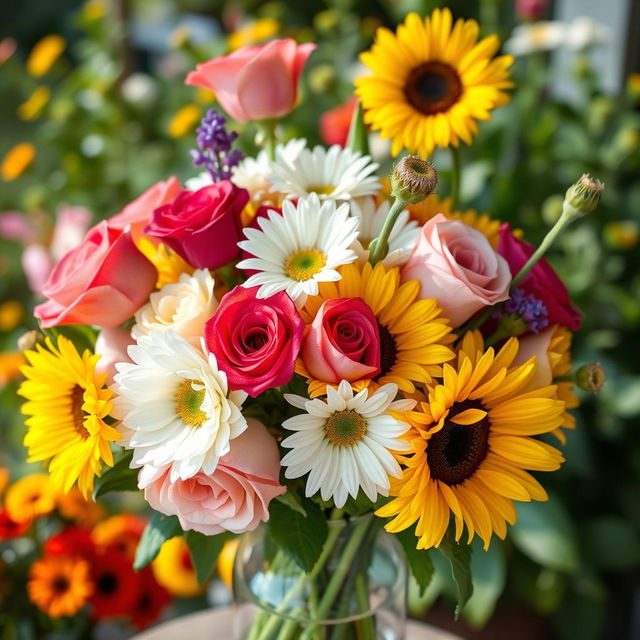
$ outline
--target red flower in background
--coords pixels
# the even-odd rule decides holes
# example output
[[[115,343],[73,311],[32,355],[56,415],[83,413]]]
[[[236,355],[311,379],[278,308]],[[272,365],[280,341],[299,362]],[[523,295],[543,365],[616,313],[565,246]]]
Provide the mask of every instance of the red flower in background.
[[[170,604],[172,598],[168,590],[159,584],[155,578],[151,567],[147,566],[137,574],[137,594],[130,612],[132,624],[139,630],[142,630],[151,624],[157,621],[165,607]]]
[[[96,553],[96,549],[90,531],[81,527],[69,526],[59,533],[51,537],[44,544],[44,555],[60,555],[77,556],[92,561]]]
[[[347,142],[351,121],[357,105],[357,98],[352,97],[343,104],[331,109],[320,116],[320,132],[322,140],[328,145],[332,145],[337,144],[344,147]]]
[[[14,521],[9,515],[6,509],[0,511],[0,540],[10,539],[22,536],[28,530],[31,525],[31,521],[19,522]]]
[[[132,567],[132,562],[131,558],[114,547],[108,547],[96,555],[91,565],[91,577],[94,584],[94,591],[89,603],[93,606],[92,616],[97,619],[129,614],[134,608],[135,601],[138,596],[137,576]]]

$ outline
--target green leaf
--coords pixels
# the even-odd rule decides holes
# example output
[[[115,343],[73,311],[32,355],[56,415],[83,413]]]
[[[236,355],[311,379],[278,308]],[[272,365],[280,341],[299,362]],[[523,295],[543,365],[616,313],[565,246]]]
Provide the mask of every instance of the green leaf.
[[[614,516],[603,516],[589,522],[586,527],[584,538],[585,548],[590,561],[595,565],[605,570],[621,570],[630,569],[637,564],[640,559],[640,544],[636,532],[632,526],[622,518]]]
[[[450,526],[445,535],[438,549],[448,560],[450,564],[452,576],[456,584],[457,598],[457,603],[455,611],[455,618],[457,620],[461,612],[473,593],[473,586],[471,570],[471,546],[463,543],[457,543],[454,538],[453,528]]]
[[[367,131],[364,123],[362,106],[359,101],[357,107],[354,111],[350,126],[347,143],[347,148],[353,151],[366,155],[370,154]]]
[[[464,616],[471,625],[476,628],[483,628],[494,611],[496,603],[504,588],[506,575],[506,566],[503,547],[501,541],[493,539],[488,551],[483,550],[481,540],[476,538],[472,545],[471,570],[473,577],[473,593],[464,610]]]
[[[114,466],[106,469],[101,476],[95,479],[93,495],[94,500],[107,493],[118,491],[138,491],[137,481],[139,469],[131,469],[129,465],[131,461],[133,453],[132,451],[123,451],[120,455],[115,458]]]
[[[62,325],[47,329],[42,329],[44,335],[50,337],[56,346],[58,335],[63,335],[73,342],[80,354],[87,348],[94,353],[97,336],[96,330],[87,325]]]
[[[301,515],[306,517],[307,513],[305,509],[302,505],[301,500],[298,494],[294,491],[289,488],[287,492],[277,497],[276,500],[278,500],[287,506]]]
[[[319,557],[327,537],[328,527],[325,517],[321,509],[314,503],[310,501],[305,502],[304,506],[306,517],[279,501],[272,500],[269,507],[270,517],[268,525],[273,540],[306,572],[311,571]]]
[[[579,563],[577,544],[570,519],[563,505],[552,496],[545,502],[517,503],[518,519],[516,523],[511,529],[511,538],[518,549],[533,561],[543,566],[567,572],[575,571]]]
[[[194,531],[188,531],[184,533],[184,538],[188,546],[193,564],[195,568],[198,582],[203,583],[210,577],[216,564],[219,555],[225,543],[231,537],[227,534],[223,533],[213,536],[207,536],[201,533]]]
[[[167,516],[158,512],[154,511],[150,520],[144,530],[136,550],[134,565],[134,569],[139,570],[151,562],[157,555],[163,543],[167,540],[181,533],[181,528],[177,516]]]
[[[416,549],[416,545],[418,540],[412,527],[396,534],[396,537],[403,548],[409,566],[412,574],[419,588],[418,594],[419,598],[423,596],[433,577],[434,573],[434,569],[432,560],[428,551]]]

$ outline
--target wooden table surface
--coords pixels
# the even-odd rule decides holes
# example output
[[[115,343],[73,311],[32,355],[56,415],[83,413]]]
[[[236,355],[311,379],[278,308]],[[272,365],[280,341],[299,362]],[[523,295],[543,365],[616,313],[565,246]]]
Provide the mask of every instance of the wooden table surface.
[[[157,626],[136,636],[133,640],[233,640],[231,609],[227,608],[206,610],[178,618]],[[458,636],[411,620],[407,625],[406,640],[461,640]]]

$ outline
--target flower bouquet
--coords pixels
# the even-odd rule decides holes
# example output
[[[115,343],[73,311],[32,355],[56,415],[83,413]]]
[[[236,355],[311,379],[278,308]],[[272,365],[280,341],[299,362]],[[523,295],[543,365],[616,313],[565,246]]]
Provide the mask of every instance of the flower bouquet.
[[[185,82],[213,90],[222,109],[243,127],[257,126],[264,148],[254,157],[243,157],[222,115],[211,109],[200,125],[192,161],[205,172],[182,184],[174,177],[153,186],[117,214],[90,229],[83,242],[60,260],[42,291],[48,299],[34,309],[45,335],[28,351],[23,383],[29,460],[46,462],[54,485],[67,492],[76,484],[84,495],[139,489],[154,512],[135,553],[138,569],[151,562],[165,541],[183,534],[200,580],[208,576],[225,541],[232,535],[248,533],[238,549],[234,579],[238,638],[290,640],[403,638],[406,560],[420,589],[426,588],[433,572],[431,553],[441,552],[451,563],[461,609],[471,594],[470,544],[476,535],[487,549],[494,534],[502,539],[517,516],[514,501],[546,500],[547,493],[531,472],[557,470],[563,462],[564,429],[573,428],[574,382],[594,390],[601,382],[597,367],[572,370],[570,345],[581,316],[544,254],[565,225],[596,208],[603,185],[585,175],[566,191],[562,216],[537,248],[523,241],[521,231],[472,210],[459,211],[460,142],[471,144],[478,122],[508,100],[510,56],[495,56],[499,46],[496,36],[479,39],[476,21],[455,21],[446,8],[424,18],[411,13],[395,33],[380,28],[372,49],[360,57],[370,73],[355,80],[357,101],[346,147],[310,147],[305,140],[279,140],[277,122],[297,105],[299,77],[315,45],[278,39],[200,64]],[[391,141],[392,156],[407,150],[386,179],[368,153],[366,124]],[[446,200],[435,195],[439,176],[428,158],[437,146],[453,151]]]

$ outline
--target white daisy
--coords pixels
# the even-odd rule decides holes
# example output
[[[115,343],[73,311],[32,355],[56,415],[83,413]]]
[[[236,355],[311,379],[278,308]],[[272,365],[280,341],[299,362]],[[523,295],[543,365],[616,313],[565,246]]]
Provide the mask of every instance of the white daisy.
[[[284,289],[299,307],[303,305],[308,295],[318,295],[318,282],[341,280],[336,267],[356,261],[356,254],[349,248],[357,236],[357,219],[349,216],[349,207],[346,203],[338,206],[331,200],[321,203],[316,193],[306,198],[301,198],[295,206],[289,200],[283,203],[282,214],[270,210],[267,218],[259,218],[258,223],[261,230],[248,227],[243,230],[247,240],[237,243],[242,249],[253,256],[238,263],[239,268],[259,271],[247,279],[243,286],[248,287],[260,286],[257,297],[266,298]]]
[[[369,397],[366,388],[354,396],[352,386],[344,379],[336,390],[327,385],[327,399],[310,399],[285,393],[288,403],[307,412],[284,421],[283,427],[296,432],[282,441],[282,446],[291,450],[283,458],[281,464],[286,468],[285,477],[292,479],[309,474],[306,485],[306,496],[310,497],[319,491],[323,500],[333,499],[337,508],[344,506],[348,496],[357,497],[360,487],[371,501],[375,501],[379,494],[387,496],[390,486],[389,476],[401,477],[401,467],[392,452],[407,452],[410,448],[409,443],[400,438],[411,426],[392,416],[388,411],[409,411],[416,405],[414,400],[394,400],[398,387],[394,384],[383,385]]]
[[[305,149],[295,158],[288,157],[283,154],[277,154],[269,180],[272,184],[271,190],[286,193],[288,198],[299,198],[312,193],[319,195],[321,199],[346,200],[361,196],[376,194],[381,186],[376,176],[371,175],[379,166],[369,157],[334,144],[329,150],[317,145],[313,150]]]
[[[191,275],[183,273],[177,282],[166,284],[159,291],[151,293],[149,302],[137,311],[135,315],[136,324],[132,328],[132,336],[137,339],[151,331],[165,331],[172,330],[183,336],[194,346],[198,347],[204,331],[204,325],[219,305],[214,293],[215,281],[208,269],[199,269]]]
[[[510,38],[506,41],[504,47],[506,52],[515,56],[519,56],[528,55],[535,52],[540,51],[552,50],[561,46],[566,36],[567,24],[560,21],[539,21],[532,23],[523,23],[516,26],[513,31]]]
[[[127,350],[133,363],[119,363],[112,388],[115,393],[112,415],[122,421],[118,428],[123,435],[122,445],[133,450],[132,468],[150,464],[156,467],[171,464],[171,481],[189,478],[201,471],[210,475],[215,469],[219,459],[230,450],[230,441],[246,430],[248,424],[239,409],[247,394],[241,391],[228,391],[226,374],[218,370],[215,357],[210,354],[206,356],[174,331],[161,332],[152,331]]]
[[[386,200],[377,206],[374,197],[366,197],[352,200],[350,204],[351,210],[351,215],[357,218],[359,222],[357,239],[352,246],[361,262],[367,262],[369,258],[368,244],[380,234],[392,203]],[[405,209],[399,215],[388,239],[389,250],[382,263],[387,267],[401,266],[407,261],[420,235],[420,228],[417,222],[410,219],[409,211]]]

